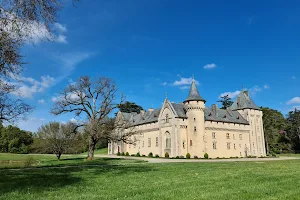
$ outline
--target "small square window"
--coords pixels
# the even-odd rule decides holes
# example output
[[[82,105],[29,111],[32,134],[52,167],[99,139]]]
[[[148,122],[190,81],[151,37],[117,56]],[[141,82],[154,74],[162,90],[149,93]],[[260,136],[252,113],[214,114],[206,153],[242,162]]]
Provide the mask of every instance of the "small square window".
[[[229,151],[230,147],[230,142],[227,142],[227,148]]]
[[[230,134],[228,132],[226,135],[227,140],[228,139],[230,139]]]
[[[216,133],[214,131],[212,134],[212,138],[215,139],[216,139]]]
[[[196,126],[194,126],[194,132],[198,131],[197,130]]]

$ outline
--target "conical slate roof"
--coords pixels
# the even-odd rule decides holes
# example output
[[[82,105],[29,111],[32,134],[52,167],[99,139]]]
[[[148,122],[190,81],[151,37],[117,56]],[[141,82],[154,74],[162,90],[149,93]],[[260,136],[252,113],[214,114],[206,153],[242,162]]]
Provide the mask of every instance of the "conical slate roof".
[[[231,107],[231,110],[233,110],[248,109],[246,108],[251,109],[260,110],[260,109],[253,101],[250,97],[248,91],[242,90],[237,98],[234,102]]]
[[[200,95],[195,82],[193,79],[192,81],[188,97],[186,99],[184,102],[191,101],[202,101],[206,102],[207,101],[203,99]]]

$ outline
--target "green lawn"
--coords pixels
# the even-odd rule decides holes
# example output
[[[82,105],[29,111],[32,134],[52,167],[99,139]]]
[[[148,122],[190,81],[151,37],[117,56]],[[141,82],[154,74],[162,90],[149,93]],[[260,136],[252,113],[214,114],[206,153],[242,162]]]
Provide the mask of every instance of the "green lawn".
[[[52,160],[50,157],[43,157],[41,156],[36,159],[44,159],[41,166],[34,168],[12,169],[0,169],[0,199],[77,199],[133,199],[137,200],[146,199],[229,199],[299,199],[300,193],[300,160],[270,161],[254,162],[212,163],[177,163],[151,164],[139,161],[132,160],[112,159],[96,159],[93,161],[87,161],[83,158],[79,157],[66,157],[61,161]]]
[[[94,154],[96,155],[97,154],[108,154],[108,148],[101,148],[103,149],[99,149],[95,150]],[[84,152],[86,153],[82,153],[81,155],[88,155],[88,152]]]

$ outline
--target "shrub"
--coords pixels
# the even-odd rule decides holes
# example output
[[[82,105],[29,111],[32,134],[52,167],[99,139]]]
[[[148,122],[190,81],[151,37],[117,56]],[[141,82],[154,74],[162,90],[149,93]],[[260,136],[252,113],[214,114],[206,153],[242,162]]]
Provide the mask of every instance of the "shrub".
[[[117,156],[120,156],[122,154],[119,152],[118,151]]]
[[[147,156],[143,154],[142,157],[146,157]]]
[[[276,157],[276,153],[272,153],[271,155],[272,157]]]
[[[183,159],[184,159],[184,156],[181,156],[178,158]]]
[[[191,156],[190,153],[187,153],[186,156],[187,159],[190,159]]]
[[[138,157],[140,157],[140,153],[139,152],[135,155]]]
[[[218,157],[216,157],[216,159],[221,159]]]
[[[181,157],[177,156],[174,158],[178,159]]]
[[[198,159],[198,156],[194,156],[194,159]]]
[[[24,164],[25,167],[30,167],[35,164],[36,164],[37,161],[32,157],[30,156],[28,156],[25,161]]]
[[[123,151],[121,155],[124,156],[125,156],[125,153]]]
[[[136,154],[131,154],[131,156],[136,156]]]
[[[167,151],[165,154],[165,158],[169,158],[169,153]]]
[[[151,151],[148,155],[148,157],[153,157],[153,153]]]
[[[130,153],[126,152],[125,156],[129,156],[129,154]]]
[[[154,156],[157,158],[159,158],[159,155],[157,154]]]
[[[210,158],[209,157],[209,156],[206,152],[204,155],[205,160],[206,159]]]

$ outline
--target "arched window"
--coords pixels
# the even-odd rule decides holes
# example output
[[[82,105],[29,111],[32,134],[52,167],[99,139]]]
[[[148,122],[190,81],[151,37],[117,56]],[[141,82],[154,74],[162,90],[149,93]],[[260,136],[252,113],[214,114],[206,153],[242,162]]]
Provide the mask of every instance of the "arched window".
[[[166,149],[171,149],[171,140],[170,133],[168,132],[166,132]]]

